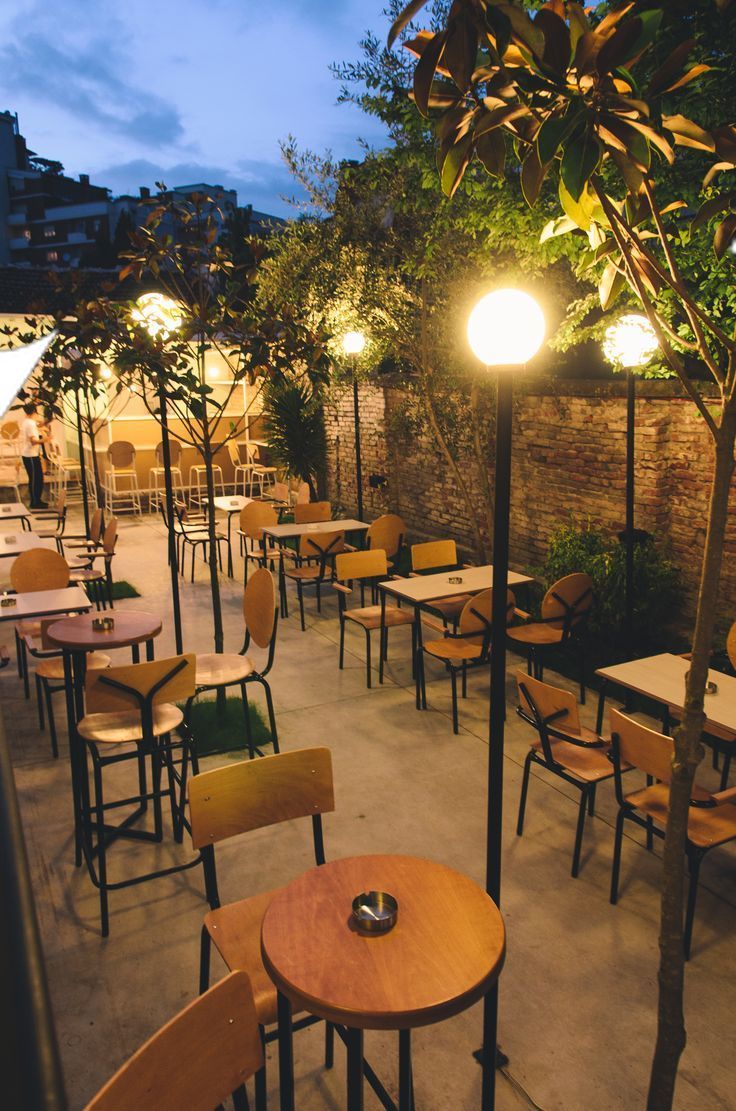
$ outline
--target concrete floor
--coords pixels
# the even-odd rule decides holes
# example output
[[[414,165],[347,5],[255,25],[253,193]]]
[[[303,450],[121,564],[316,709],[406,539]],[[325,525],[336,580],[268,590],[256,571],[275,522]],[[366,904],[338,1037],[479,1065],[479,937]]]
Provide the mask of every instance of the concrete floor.
[[[586,827],[582,875],[575,882],[569,875],[576,812],[573,791],[543,772],[532,779],[524,838],[514,835],[522,766],[531,734],[528,726],[509,713],[505,767],[503,910],[508,928],[508,957],[500,982],[500,1042],[511,1063],[498,1077],[498,1107],[565,1111],[643,1107],[655,1030],[659,858],[628,837],[624,847],[621,898],[617,908],[608,903],[614,810],[612,786],[601,787],[597,814]],[[303,634],[294,615],[281,624],[272,681],[282,749],[327,744],[333,752],[337,810],[324,821],[328,859],[374,851],[431,856],[483,882],[487,761],[487,673],[472,676],[457,738],[451,729],[449,684],[439,670],[428,684],[429,711],[415,711],[406,631],[395,632],[384,688],[365,689],[362,633],[350,638],[345,671],[338,671],[336,601],[329,595],[320,618],[308,601],[308,631]],[[199,932],[205,905],[199,869],[111,894],[111,937],[100,938],[97,895],[84,871],[74,869],[67,748],[62,728],[60,760],[52,760],[47,735],[38,731],[34,703],[26,703],[14,670],[0,672],[2,710],[15,767],[70,1104],[79,1109],[141,1041],[196,995]],[[733,1054],[736,893],[736,847],[715,851],[704,866],[687,987],[688,1044],[682,1059],[676,1102],[677,1109],[732,1108],[736,1069]],[[451,1021],[415,1032],[416,1107],[443,1110],[479,1107],[480,1071],[470,1053],[480,1042],[481,1016],[478,1006]],[[298,824],[253,833],[218,850],[221,891],[225,900],[279,885],[311,865],[309,827]],[[143,597],[118,604],[164,615],[156,656],[174,652],[164,538],[156,518],[122,522],[114,574],[135,584]],[[330,1074],[321,1067],[322,1033],[318,1026],[296,1036],[297,1107],[307,1109],[343,1107],[343,1053]],[[198,566],[198,581],[182,589],[187,650],[212,650],[210,599],[204,567]],[[119,845],[111,854],[111,876],[125,876],[128,858],[174,861],[189,856],[185,846]],[[396,1036],[367,1034],[366,1054],[396,1094]],[[241,586],[222,580],[227,647],[236,651],[242,641]],[[277,1056],[269,1047],[271,1105],[276,1107]],[[515,659],[510,659],[508,698],[513,707]],[[366,1107],[379,1106],[367,1090]],[[593,724],[592,699],[584,718]]]

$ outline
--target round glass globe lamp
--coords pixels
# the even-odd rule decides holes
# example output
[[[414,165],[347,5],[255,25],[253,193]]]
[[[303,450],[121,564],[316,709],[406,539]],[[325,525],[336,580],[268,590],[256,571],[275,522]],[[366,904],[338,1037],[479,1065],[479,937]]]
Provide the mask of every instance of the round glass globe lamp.
[[[544,339],[546,329],[544,316],[538,303],[527,293],[512,289],[504,289],[491,292],[482,298],[473,309],[468,320],[467,330],[468,340],[472,351],[481,362],[490,367],[513,367],[525,364],[537,353]]]
[[[164,339],[180,327],[183,320],[183,316],[180,305],[172,299],[160,293],[152,292],[141,295],[137,300],[135,309],[131,313],[133,319],[144,326],[152,337],[160,336]]]
[[[611,325],[606,331],[602,349],[605,358],[613,365],[621,368],[630,369],[646,365],[655,354],[659,346],[655,331],[647,318],[640,314],[627,314]]]
[[[362,353],[366,344],[365,336],[361,332],[355,331],[350,331],[345,334],[342,341],[343,350],[348,355],[356,356]]]

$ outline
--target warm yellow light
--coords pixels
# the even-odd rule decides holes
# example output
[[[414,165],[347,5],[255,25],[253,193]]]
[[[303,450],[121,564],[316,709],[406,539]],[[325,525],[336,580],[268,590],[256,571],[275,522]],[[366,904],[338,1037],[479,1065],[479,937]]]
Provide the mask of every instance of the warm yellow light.
[[[518,290],[504,289],[494,291],[481,299],[472,311],[468,320],[467,331],[470,347],[478,359],[488,366],[498,367],[523,365],[537,353],[543,341],[545,333],[545,320],[541,308],[530,295]]]
[[[106,380],[111,378],[112,372],[108,366],[102,366],[100,370],[100,377]]]
[[[153,292],[141,295],[137,300],[136,307],[131,314],[134,320],[143,325],[152,337],[160,337],[165,339],[172,333],[178,330],[182,323],[183,317],[181,306],[171,299],[160,293]]]
[[[603,355],[612,365],[626,369],[642,367],[650,361],[658,349],[658,342],[655,331],[647,318],[640,314],[627,314],[610,326],[606,331],[602,347]]]
[[[364,349],[366,342],[365,336],[361,332],[355,331],[350,331],[344,335],[342,343],[344,352],[349,355],[359,355]]]

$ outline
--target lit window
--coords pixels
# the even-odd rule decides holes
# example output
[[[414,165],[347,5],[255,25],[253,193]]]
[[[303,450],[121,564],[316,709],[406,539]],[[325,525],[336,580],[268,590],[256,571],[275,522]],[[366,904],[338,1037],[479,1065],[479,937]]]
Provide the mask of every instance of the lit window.
[[[52,251],[47,251],[46,256],[46,261],[50,263],[54,263],[58,262],[58,252],[54,250],[50,250]]]
[[[45,238],[54,238],[56,234],[56,230],[54,225],[49,224],[44,227],[44,234]]]

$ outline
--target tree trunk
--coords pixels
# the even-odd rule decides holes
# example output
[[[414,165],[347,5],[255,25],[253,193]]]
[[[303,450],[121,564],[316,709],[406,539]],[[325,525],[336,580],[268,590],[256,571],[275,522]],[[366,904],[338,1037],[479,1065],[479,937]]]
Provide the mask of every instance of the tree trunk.
[[[479,394],[477,381],[472,384],[470,394],[470,403],[473,416],[473,443],[480,487],[481,488],[486,517],[486,526],[492,551],[493,547],[494,525],[494,497],[489,478],[490,454],[483,451],[480,436]]]
[[[684,968],[683,933],[683,904],[686,839],[691,792],[695,771],[703,756],[701,737],[704,720],[703,704],[714,629],[731,482],[734,466],[734,442],[736,438],[736,408],[732,401],[725,409],[716,442],[714,475],[711,490],[707,530],[697,605],[691,664],[687,681],[683,720],[675,734],[673,771],[663,859],[661,905],[658,1022],[656,1047],[651,1072],[647,1106],[649,1111],[668,1111],[672,1106],[679,1059],[687,1041],[683,1010]]]
[[[209,430],[205,427],[203,438],[202,453],[206,471],[207,503],[207,523],[209,539],[209,566],[213,617],[215,653],[224,653],[224,635],[222,617],[222,608],[219,581],[218,552],[216,537],[217,532],[213,465],[213,458]],[[226,716],[226,692],[224,688],[218,688],[216,694],[217,715],[218,721],[223,722]]]

